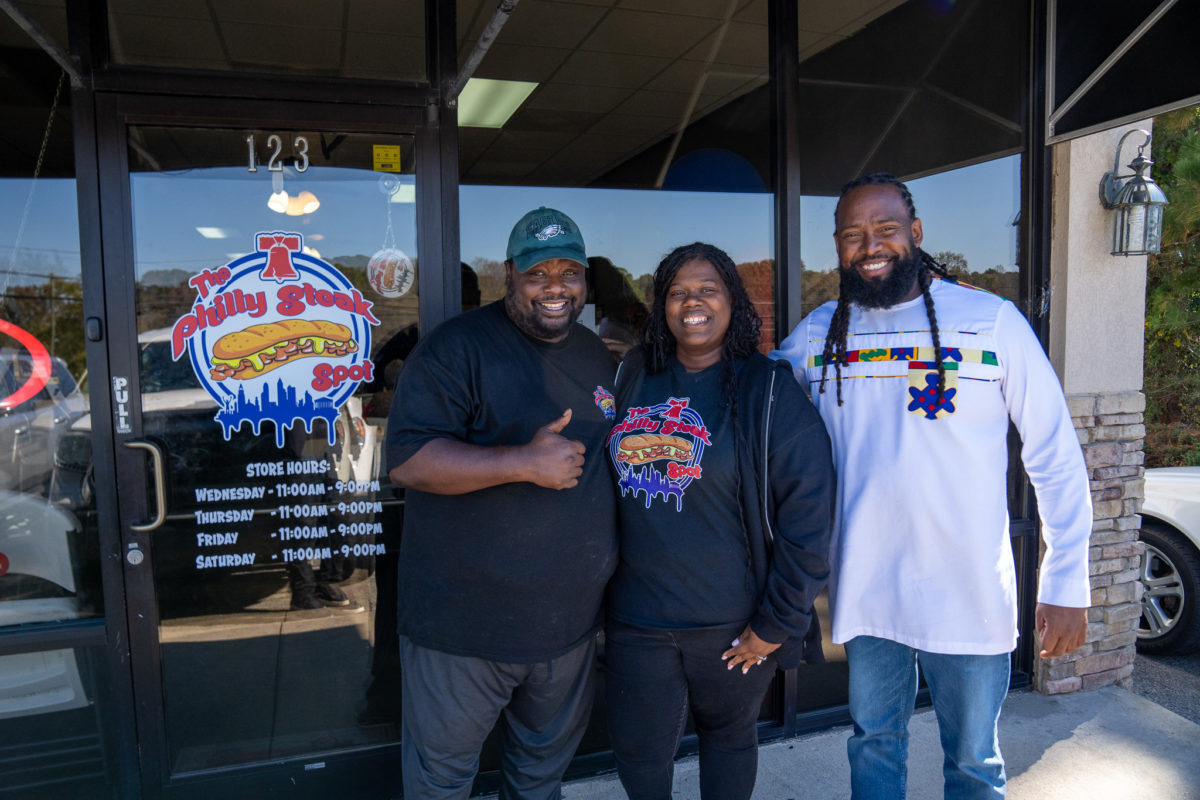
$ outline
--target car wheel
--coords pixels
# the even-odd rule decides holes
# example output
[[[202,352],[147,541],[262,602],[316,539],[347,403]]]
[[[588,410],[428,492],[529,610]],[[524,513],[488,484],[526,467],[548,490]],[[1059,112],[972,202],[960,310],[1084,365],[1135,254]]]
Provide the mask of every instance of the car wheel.
[[[1164,524],[1148,522],[1142,528],[1140,537],[1145,546],[1140,572],[1140,579],[1144,588],[1141,604],[1142,612],[1137,633],[1137,646],[1140,651],[1151,653],[1167,652],[1184,653],[1200,648],[1200,615],[1197,611],[1197,604],[1200,600],[1200,554],[1180,532]]]

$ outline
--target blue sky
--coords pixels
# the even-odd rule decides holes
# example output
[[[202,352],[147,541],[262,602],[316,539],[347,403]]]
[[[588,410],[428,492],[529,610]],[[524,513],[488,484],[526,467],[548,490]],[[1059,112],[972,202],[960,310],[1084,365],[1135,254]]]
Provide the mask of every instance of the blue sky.
[[[469,263],[477,257],[502,260],[510,228],[523,213],[542,204],[557,208],[574,218],[583,232],[589,255],[602,255],[637,274],[653,270],[659,259],[677,245],[699,240],[708,241],[726,250],[737,263],[772,258],[771,196],[755,194],[478,186],[464,186],[460,188],[461,242],[463,260]],[[1011,225],[1019,210],[1019,155],[909,182],[925,232],[925,249],[931,252],[952,251],[964,253],[971,268],[985,269],[997,265],[1014,269],[1016,229]],[[832,235],[835,198],[804,196],[801,205],[802,259],[810,269],[832,269],[836,264]]]
[[[300,179],[286,178],[289,192],[307,188],[320,196],[321,209],[305,217],[288,217],[271,212],[264,203],[270,192],[270,175],[232,167],[167,174],[137,173],[132,184],[140,269],[197,269],[222,263],[252,247],[252,234],[264,230],[298,230],[323,256],[370,255],[383,246],[388,206],[376,172],[314,167]],[[603,255],[636,274],[651,271],[663,255],[678,244],[703,239],[724,248],[740,263],[772,257],[771,195],[663,191],[464,186],[460,190],[463,261],[484,258],[502,260],[510,227],[524,212],[541,204],[557,207],[574,217],[583,231],[590,255]],[[925,248],[931,252],[947,250],[965,253],[971,268],[1014,267],[1016,230],[1011,226],[1019,207],[1019,155],[1009,157],[909,182],[925,229]],[[73,180],[41,179],[34,186],[20,246],[37,257],[15,264],[14,270],[79,274],[77,208]],[[809,268],[828,269],[836,265],[831,238],[834,198],[804,196],[801,207],[802,257]],[[0,181],[0,271],[7,268],[32,181],[15,179]],[[398,246],[411,256],[415,254],[415,205],[392,202],[393,230]],[[197,227],[221,228],[227,238],[204,238]]]

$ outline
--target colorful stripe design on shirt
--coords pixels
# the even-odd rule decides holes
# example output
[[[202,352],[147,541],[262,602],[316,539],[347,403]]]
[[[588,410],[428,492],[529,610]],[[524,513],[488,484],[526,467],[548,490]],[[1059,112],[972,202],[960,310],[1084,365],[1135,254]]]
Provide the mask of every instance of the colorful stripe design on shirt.
[[[884,379],[907,378],[909,373],[901,373],[886,375],[849,375],[843,374],[840,379],[844,381],[850,380],[867,379]],[[984,378],[965,376],[959,376],[959,380],[968,380],[982,382],[998,382],[1000,378]],[[821,377],[809,379],[810,384],[816,384],[821,382]],[[828,377],[827,380],[832,380],[832,377]],[[944,367],[949,367],[949,365],[944,364]]]
[[[928,362],[931,368],[936,368],[936,355],[933,347],[915,347],[872,348],[847,351],[844,363],[905,361],[914,366],[919,362]],[[947,366],[951,363],[977,363],[994,366],[999,366],[995,351],[965,348],[941,347],[943,363]],[[808,357],[808,367],[819,367],[825,364],[823,354],[813,354]]]

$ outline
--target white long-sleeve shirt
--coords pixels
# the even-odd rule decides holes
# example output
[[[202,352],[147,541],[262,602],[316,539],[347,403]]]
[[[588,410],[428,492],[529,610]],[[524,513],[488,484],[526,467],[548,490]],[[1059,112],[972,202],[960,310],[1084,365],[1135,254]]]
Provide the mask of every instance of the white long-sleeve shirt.
[[[842,369],[842,406],[838,407],[834,365],[827,366],[825,393],[820,392],[822,353],[835,302],[826,303],[805,318],[772,356],[789,360],[799,382],[808,386],[831,436],[838,477],[838,511],[831,554],[832,639],[839,644],[863,634],[892,640],[926,651],[957,654],[995,654],[1012,651],[1017,640],[1017,593],[1007,508],[1007,430],[1010,417],[1021,434],[1023,463],[1036,491],[1046,549],[1040,572],[1038,601],[1072,608],[1089,606],[1088,551],[1092,514],[1088,477],[1061,387],[1033,331],[1013,304],[987,292],[934,279],[931,288],[946,373],[945,399],[939,409],[936,400],[936,367],[928,318],[922,297],[881,310],[851,305],[846,362]]]

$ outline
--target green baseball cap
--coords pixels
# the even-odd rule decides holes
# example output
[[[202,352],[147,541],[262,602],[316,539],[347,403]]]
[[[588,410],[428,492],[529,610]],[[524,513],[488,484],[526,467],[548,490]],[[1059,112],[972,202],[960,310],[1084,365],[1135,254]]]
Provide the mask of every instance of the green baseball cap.
[[[551,259],[562,258],[575,262],[586,268],[588,264],[583,238],[575,222],[563,212],[544,206],[525,214],[514,226],[509,237],[506,259],[512,262],[517,272],[523,273],[538,264]]]

